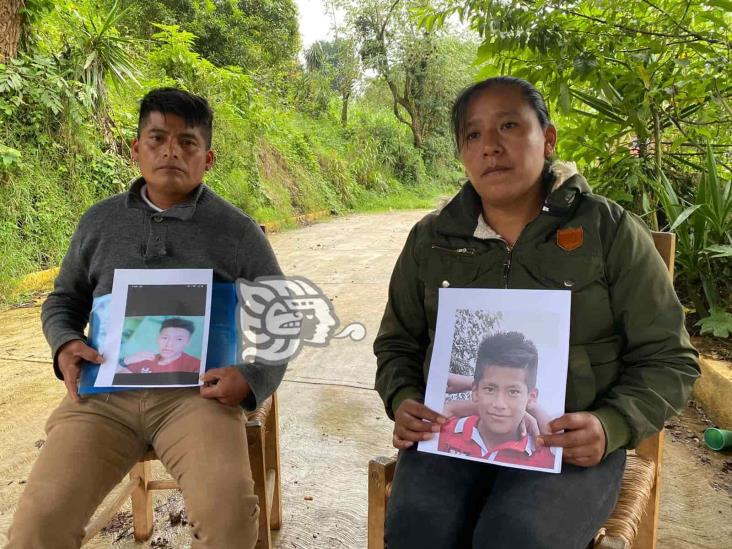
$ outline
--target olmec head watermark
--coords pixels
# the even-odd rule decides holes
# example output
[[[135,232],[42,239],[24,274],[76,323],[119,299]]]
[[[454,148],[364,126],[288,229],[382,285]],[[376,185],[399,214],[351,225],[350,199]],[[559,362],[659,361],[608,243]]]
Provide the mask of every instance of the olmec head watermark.
[[[349,338],[355,341],[361,341],[366,335],[365,327],[360,323],[352,323],[336,334],[340,322],[330,300],[315,283],[303,277],[261,277],[252,282],[240,279],[235,283],[239,303],[237,313],[238,328],[243,344],[241,360],[245,363],[279,364],[292,360],[305,345],[320,347],[326,346],[331,339]]]

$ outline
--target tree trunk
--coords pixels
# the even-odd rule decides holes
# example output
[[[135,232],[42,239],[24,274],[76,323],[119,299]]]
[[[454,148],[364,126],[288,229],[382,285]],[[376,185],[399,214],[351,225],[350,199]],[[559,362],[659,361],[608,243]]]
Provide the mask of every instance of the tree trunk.
[[[347,127],[348,121],[348,108],[350,93],[348,94],[344,94],[342,98],[341,122],[341,124],[344,128]]]
[[[17,56],[18,44],[20,39],[22,26],[23,16],[20,10],[24,4],[24,0],[0,0],[0,62],[4,62]]]
[[[414,147],[420,150],[421,150],[423,146],[423,142],[422,137],[419,132],[414,129],[414,127],[412,127],[413,139]]]
[[[413,135],[413,140],[415,148],[421,150],[423,147],[423,140],[420,116],[415,112],[412,116],[411,130]]]

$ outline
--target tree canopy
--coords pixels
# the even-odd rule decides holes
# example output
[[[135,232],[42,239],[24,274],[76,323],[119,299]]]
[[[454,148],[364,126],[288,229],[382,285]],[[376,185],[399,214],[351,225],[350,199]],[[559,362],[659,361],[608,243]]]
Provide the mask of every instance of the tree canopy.
[[[291,64],[295,59],[300,46],[297,7],[293,0],[163,0],[152,2],[139,2],[135,0],[125,0],[126,5],[130,7],[130,14],[126,21],[131,33],[147,39],[157,32],[155,24],[178,24],[180,28],[197,36],[194,48],[196,52],[218,66],[235,65],[248,70],[259,70]]]
[[[595,189],[642,215],[653,229],[667,228],[677,232],[680,270],[688,299],[694,303],[697,313],[721,334],[732,331],[732,316],[726,311],[732,301],[732,193],[730,186],[732,159],[732,58],[732,3],[728,0],[643,0],[635,2],[528,0],[439,0],[421,8],[422,23],[427,30],[442,26],[452,15],[468,23],[483,39],[475,58],[480,67],[478,78],[500,74],[514,74],[537,84],[554,108],[560,132],[559,154],[577,162]]]

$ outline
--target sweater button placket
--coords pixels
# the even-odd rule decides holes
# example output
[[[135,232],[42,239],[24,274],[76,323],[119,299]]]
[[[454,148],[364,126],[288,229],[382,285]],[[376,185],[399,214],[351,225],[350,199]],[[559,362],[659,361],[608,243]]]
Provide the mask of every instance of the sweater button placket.
[[[156,214],[151,217],[152,223],[150,228],[150,232],[148,244],[148,257],[156,257],[165,256],[167,253],[165,247],[165,224],[162,222],[166,219],[160,215]]]

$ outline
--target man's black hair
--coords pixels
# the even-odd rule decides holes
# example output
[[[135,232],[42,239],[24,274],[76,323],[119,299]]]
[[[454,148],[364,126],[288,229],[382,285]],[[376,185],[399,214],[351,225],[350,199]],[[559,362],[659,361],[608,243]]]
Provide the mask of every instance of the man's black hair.
[[[195,325],[191,321],[181,318],[175,317],[173,318],[169,318],[163,321],[160,330],[161,331],[167,328],[181,328],[186,330],[192,335],[195,329]]]
[[[189,128],[200,128],[206,142],[207,149],[211,149],[212,135],[213,112],[208,102],[205,98],[177,88],[165,87],[153,89],[141,99],[137,133],[138,140],[151,112],[159,112],[163,114],[173,114],[181,117]]]
[[[483,377],[485,369],[490,366],[497,366],[517,368],[523,369],[526,373],[526,384],[529,391],[533,390],[536,386],[538,362],[538,352],[532,341],[525,338],[524,334],[517,332],[500,332],[485,337],[480,344],[478,350],[474,375],[474,384],[478,385]]]

